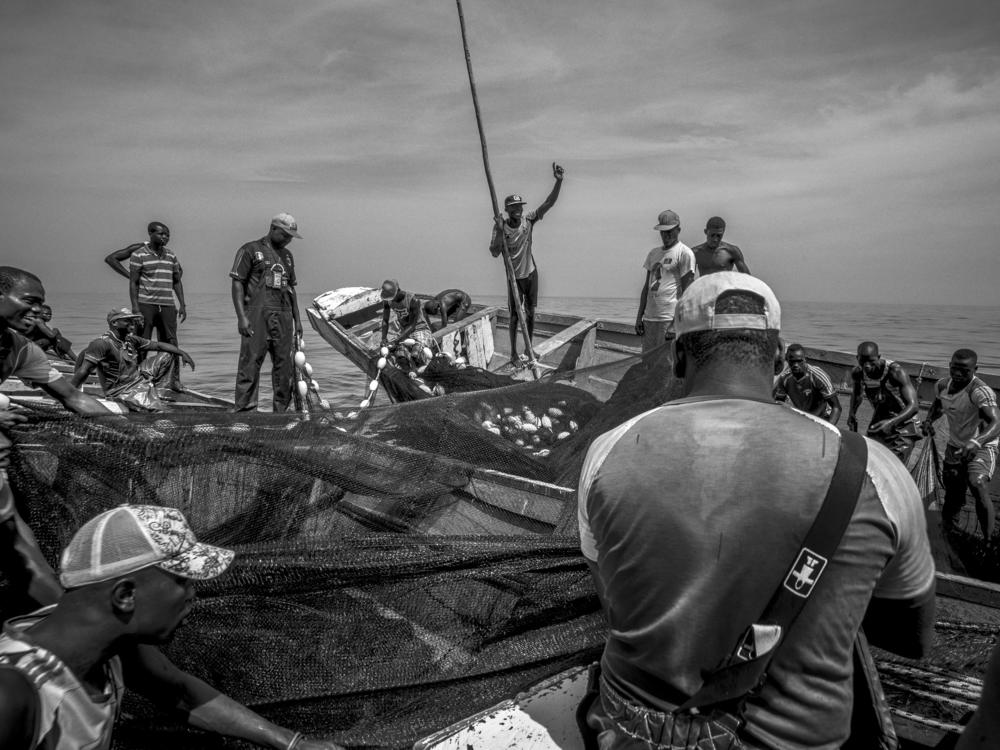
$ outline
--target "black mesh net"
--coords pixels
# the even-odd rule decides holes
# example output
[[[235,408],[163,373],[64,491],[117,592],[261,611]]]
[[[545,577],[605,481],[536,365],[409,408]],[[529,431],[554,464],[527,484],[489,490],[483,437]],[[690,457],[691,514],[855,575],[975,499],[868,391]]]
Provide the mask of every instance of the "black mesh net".
[[[327,412],[304,418],[291,415],[207,413],[131,414],[127,419],[81,420],[55,408],[38,407],[17,431],[10,480],[24,514],[52,564],[77,528],[96,513],[124,502],[169,505],[183,510],[201,540],[237,549],[237,562],[225,576],[198,585],[199,599],[193,614],[166,651],[175,663],[281,724],[354,747],[402,747],[562,669],[596,659],[603,643],[603,619],[576,538],[575,480],[592,437],[676,393],[665,350],[577,372],[551,372],[540,380],[478,390],[364,410],[350,419]],[[131,694],[116,735],[118,747],[218,747],[221,740],[189,730]]]

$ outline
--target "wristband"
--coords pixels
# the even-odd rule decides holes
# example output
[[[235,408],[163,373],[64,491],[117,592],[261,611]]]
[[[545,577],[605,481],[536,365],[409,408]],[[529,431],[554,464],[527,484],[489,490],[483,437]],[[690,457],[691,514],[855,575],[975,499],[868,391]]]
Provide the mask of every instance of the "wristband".
[[[301,732],[295,732],[288,744],[285,750],[294,750],[300,743],[304,737]]]

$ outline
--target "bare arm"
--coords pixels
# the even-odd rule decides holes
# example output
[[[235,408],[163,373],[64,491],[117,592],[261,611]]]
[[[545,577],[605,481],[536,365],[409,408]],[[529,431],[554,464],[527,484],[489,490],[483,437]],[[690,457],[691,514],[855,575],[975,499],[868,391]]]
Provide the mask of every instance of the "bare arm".
[[[554,185],[550,193],[539,207],[535,210],[536,220],[540,221],[548,211],[556,202],[560,192],[564,174],[563,168],[557,164],[553,162],[553,173],[555,180]]]
[[[186,306],[182,281],[182,270],[179,264],[176,264],[173,275],[173,289],[178,301],[178,316],[181,322],[186,321]]]
[[[81,373],[88,364],[93,368],[93,364],[85,360],[82,366],[74,375],[72,383],[63,376],[58,379],[40,387],[48,394],[62,403],[65,408],[77,414],[84,416],[101,416],[113,413],[106,408],[95,398],[78,390],[74,385],[78,379],[81,384],[87,375],[81,377]]]
[[[410,303],[408,313],[408,317],[410,321],[399,333],[399,340],[406,338],[416,327],[420,320],[422,312],[422,304],[415,296]]]
[[[150,350],[166,352],[180,356],[183,361],[190,366],[193,371],[195,368],[195,363],[192,357],[185,351],[175,345],[168,342],[150,341],[146,348]]]
[[[129,260],[133,252],[142,247],[145,243],[135,243],[126,247],[108,254],[105,259],[105,263],[117,273],[125,278],[130,278],[129,270],[124,267],[123,262]]]
[[[298,338],[301,338],[303,334],[303,330],[300,318],[300,314],[297,302],[297,296],[294,287],[289,287],[289,291],[291,299],[295,333]]]
[[[842,408],[839,397],[835,392],[825,400],[829,405],[831,410],[827,418],[830,423],[836,425],[842,413]]]
[[[387,340],[390,318],[390,308],[388,304],[383,303],[383,313],[381,327],[381,346],[385,347]]]
[[[643,319],[647,302],[650,279],[650,272],[647,271],[644,283],[640,293],[638,313],[636,318],[635,329],[636,333],[640,336],[644,335],[645,328]]]
[[[179,711],[191,726],[219,734],[246,740],[261,746],[284,750],[289,746],[295,734],[292,730],[276,725],[192,675],[177,668],[155,646],[139,645],[133,650],[123,655],[124,674],[128,685],[165,709]],[[338,750],[339,746],[328,742],[302,741],[296,746],[302,750]]]
[[[238,322],[238,329],[241,336],[248,337],[253,335],[253,330],[245,309],[244,301],[245,291],[244,284],[238,279],[233,278],[231,286],[231,295]]]
[[[853,431],[857,431],[857,422],[856,413],[861,403],[863,392],[861,374],[860,368],[856,367],[852,372],[852,390],[848,416],[846,424],[848,428]]]
[[[869,432],[880,431],[888,433],[898,425],[905,422],[917,413],[919,407],[916,390],[912,384],[909,377],[898,364],[893,364],[890,370],[889,379],[895,382],[899,389],[905,406],[899,414],[870,426]]]
[[[729,251],[733,261],[735,270],[742,273],[750,274],[751,272],[743,254],[741,249],[737,246],[733,245],[729,245]]]
[[[689,271],[681,277],[680,281],[681,293],[682,295],[694,280],[694,271]]]
[[[139,283],[141,275],[141,268],[137,266],[130,266],[129,272],[129,280],[130,302],[131,310],[136,313],[139,311],[139,303],[138,299]]]
[[[935,586],[932,585],[926,593],[919,598],[898,600],[873,597],[870,603],[863,622],[865,633],[871,644],[908,658],[923,658],[933,645],[935,613]]]

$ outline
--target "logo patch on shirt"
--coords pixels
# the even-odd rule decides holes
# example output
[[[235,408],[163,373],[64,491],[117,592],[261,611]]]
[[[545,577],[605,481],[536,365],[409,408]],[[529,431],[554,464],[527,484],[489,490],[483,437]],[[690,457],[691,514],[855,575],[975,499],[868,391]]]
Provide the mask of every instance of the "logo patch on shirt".
[[[784,587],[796,595],[805,598],[809,596],[818,581],[828,562],[827,558],[820,555],[807,548],[803,547],[800,551],[799,555],[785,580]]]

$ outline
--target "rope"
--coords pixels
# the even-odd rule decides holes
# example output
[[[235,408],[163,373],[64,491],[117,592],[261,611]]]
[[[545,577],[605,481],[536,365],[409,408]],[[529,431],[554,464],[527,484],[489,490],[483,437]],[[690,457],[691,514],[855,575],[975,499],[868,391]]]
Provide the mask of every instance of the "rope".
[[[913,722],[954,733],[961,733],[964,727],[960,725],[936,720],[899,709],[894,708],[890,708],[890,712],[895,715]]]
[[[977,703],[977,697],[964,694],[951,693],[954,697],[946,697],[938,693],[934,693],[909,686],[908,684],[886,679],[881,680],[883,685],[901,690],[912,695],[933,700],[934,702],[950,704],[969,710],[975,710]],[[961,700],[958,698],[964,698],[967,700]]]

